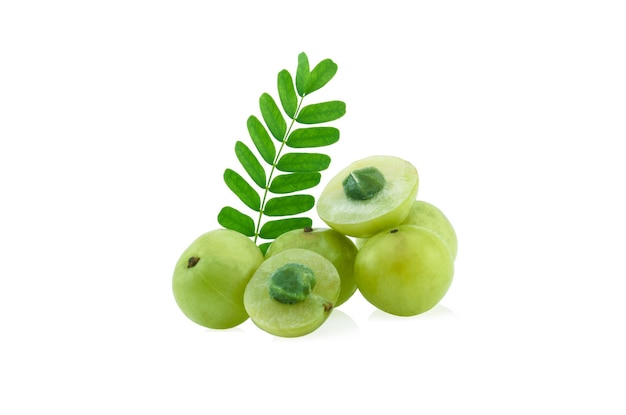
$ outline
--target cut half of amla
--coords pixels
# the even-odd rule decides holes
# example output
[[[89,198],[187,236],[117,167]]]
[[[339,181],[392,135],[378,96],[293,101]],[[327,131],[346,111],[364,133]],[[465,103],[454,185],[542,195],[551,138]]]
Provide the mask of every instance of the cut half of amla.
[[[339,297],[340,291],[340,277],[334,265],[320,254],[306,249],[292,248],[278,253],[265,260],[256,271],[247,285],[244,295],[244,306],[254,324],[268,333],[283,337],[296,337],[308,334],[320,327],[330,315]]]
[[[361,238],[366,238],[386,229],[396,226],[406,219],[418,192],[419,182],[417,169],[409,162],[396,156],[378,155],[365,158],[354,162],[334,176],[328,183],[317,200],[317,214],[330,227],[346,235]]]

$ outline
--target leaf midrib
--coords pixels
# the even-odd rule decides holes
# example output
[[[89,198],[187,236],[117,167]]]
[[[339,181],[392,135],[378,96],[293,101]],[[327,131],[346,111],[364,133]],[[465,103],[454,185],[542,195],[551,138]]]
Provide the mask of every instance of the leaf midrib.
[[[295,123],[301,108],[304,97],[300,97],[296,110],[286,131],[281,141],[281,144],[275,156],[264,188],[263,197],[261,198],[261,202],[258,219],[256,225],[254,238],[254,242],[257,243],[260,232],[262,220],[271,182],[275,173],[277,165],[290,133]]]

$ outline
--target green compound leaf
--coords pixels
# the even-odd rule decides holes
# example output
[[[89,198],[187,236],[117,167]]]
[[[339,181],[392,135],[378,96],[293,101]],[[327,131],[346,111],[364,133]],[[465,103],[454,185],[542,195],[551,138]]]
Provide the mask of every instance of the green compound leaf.
[[[287,125],[274,99],[269,94],[265,93],[259,98],[259,103],[262,116],[269,130],[275,139],[282,142],[286,133]]]
[[[303,52],[298,55],[296,74],[285,69],[279,71],[276,82],[279,103],[268,93],[263,93],[259,99],[260,118],[252,114],[247,120],[247,130],[254,146],[241,141],[235,142],[235,155],[250,179],[245,178],[233,169],[225,169],[223,178],[226,185],[247,207],[257,213],[249,216],[230,206],[225,207],[218,213],[218,222],[225,228],[234,230],[253,238],[263,253],[275,238],[288,231],[312,226],[312,219],[305,217],[294,217],[310,210],[314,207],[315,200],[313,196],[293,193],[316,187],[321,181],[321,172],[329,167],[332,158],[325,154],[306,152],[292,152],[291,149],[307,149],[328,146],[339,140],[339,129],[328,126],[308,126],[336,120],[346,113],[345,104],[341,101],[329,101],[303,107],[305,96],[325,86],[337,73],[337,65],[330,59],[321,60],[311,71],[307,55]],[[259,238],[269,240],[260,243]],[[266,218],[277,218],[268,222]]]
[[[318,172],[326,169],[329,167],[331,159],[328,155],[316,153],[287,153],[280,158],[276,166],[277,169],[284,172]]]
[[[247,236],[251,237],[255,235],[255,227],[253,219],[237,210],[226,205],[219,213],[217,218],[219,224],[225,228],[237,231]]]
[[[242,141],[237,141],[235,147],[235,152],[237,157],[241,164],[252,179],[260,188],[265,188],[266,184],[266,175],[264,169],[256,157],[248,147]]]
[[[271,241],[269,242],[261,243],[259,246],[259,248],[264,256],[269,248],[272,242]]]
[[[296,119],[299,123],[306,124],[315,124],[333,121],[345,115],[346,111],[346,106],[344,102],[340,101],[330,101],[309,105],[302,108]]]
[[[309,80],[310,75],[309,68],[309,63],[307,55],[303,52],[298,55],[298,64],[296,74],[296,79],[295,81],[298,94],[303,98],[306,94],[306,90]]]
[[[333,127],[312,127],[310,128],[301,128],[292,131],[287,140],[286,145],[292,148],[309,148],[327,146],[336,143],[339,139],[340,134],[338,129]]]
[[[338,67],[333,61],[329,59],[325,59],[318,64],[311,72],[309,78],[306,89],[306,94],[309,94],[321,88],[329,82],[333,78],[337,71]]]
[[[226,184],[233,193],[238,196],[240,200],[250,208],[258,212],[260,211],[260,197],[256,191],[249,185],[244,178],[232,169],[226,169],[223,177]]]
[[[321,174],[318,172],[307,172],[305,173],[293,173],[276,176],[272,181],[269,188],[270,192],[277,194],[285,194],[312,188],[321,182]]]
[[[257,150],[265,162],[271,165],[274,162],[276,154],[276,149],[267,131],[258,118],[254,116],[250,116],[247,121],[247,125],[250,136]]]
[[[312,226],[312,220],[309,218],[290,218],[271,221],[266,222],[262,227],[260,231],[259,236],[264,239],[274,239],[286,232],[296,229],[306,228]]]
[[[280,102],[287,116],[293,119],[296,113],[298,105],[298,98],[294,88],[293,80],[290,73],[286,70],[279,71],[277,84]]]
[[[314,197],[309,195],[292,195],[290,196],[275,197],[267,201],[263,213],[268,216],[289,216],[305,212],[313,208],[315,201]]]

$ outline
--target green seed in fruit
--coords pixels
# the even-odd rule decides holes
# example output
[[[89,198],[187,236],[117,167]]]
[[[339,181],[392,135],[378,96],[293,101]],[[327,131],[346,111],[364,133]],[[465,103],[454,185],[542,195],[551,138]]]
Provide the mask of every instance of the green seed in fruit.
[[[294,248],[277,253],[266,259],[256,271],[246,287],[244,295],[244,306],[254,324],[268,333],[282,337],[297,337],[311,333],[321,326],[331,314],[340,292],[340,278],[333,264],[318,253],[306,249]]]
[[[385,179],[382,173],[375,167],[370,166],[359,169],[353,171],[346,177],[342,183],[345,195],[350,199],[355,200],[369,200],[378,194],[385,187]]]
[[[341,291],[338,299],[335,305],[337,307],[344,303],[353,295],[356,290],[356,284],[354,276],[354,261],[358,250],[352,240],[346,236],[332,229],[324,228],[306,228],[289,231],[276,238],[271,244],[265,255],[267,259],[278,253],[289,249],[298,248],[311,250],[321,255],[330,261],[335,267],[339,275],[341,282]]]
[[[418,191],[419,181],[417,169],[410,162],[394,156],[372,156],[357,161],[342,170],[330,180],[318,198],[317,211],[320,218],[331,228],[345,235],[361,238],[366,238],[401,223],[407,216]]]
[[[316,284],[316,279],[313,271],[304,265],[296,263],[287,263],[276,270],[270,275],[269,282],[269,293],[271,298],[285,304],[295,304],[304,301]]]

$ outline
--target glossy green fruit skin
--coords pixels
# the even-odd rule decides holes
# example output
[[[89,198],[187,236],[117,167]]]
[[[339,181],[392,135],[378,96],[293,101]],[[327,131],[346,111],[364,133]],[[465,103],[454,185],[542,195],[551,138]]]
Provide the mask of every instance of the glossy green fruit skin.
[[[456,259],[458,248],[458,239],[454,227],[446,216],[439,208],[432,204],[421,200],[415,200],[412,205],[407,218],[401,223],[425,227],[432,230],[442,238],[449,248],[453,259]],[[360,249],[367,239],[365,238],[356,238],[355,245]]]
[[[320,218],[331,228],[345,235],[360,238],[368,238],[379,232],[399,224],[406,219],[412,204],[416,197],[419,186],[419,179],[417,169],[409,162],[398,157],[392,156],[379,155],[365,158],[354,162],[342,170],[330,180],[318,198],[317,207],[317,212]],[[382,191],[369,200],[351,200],[344,194],[342,182],[352,171],[367,167],[375,167],[384,175],[386,182]]]
[[[356,290],[356,282],[354,276],[354,262],[358,251],[353,241],[346,236],[332,229],[324,228],[309,228],[307,229],[299,229],[287,232],[276,238],[269,247],[265,255],[267,259],[278,253],[289,249],[298,248],[311,250],[321,255],[330,261],[336,268],[341,280],[341,291],[335,307],[337,307],[344,303],[353,295]]]
[[[393,229],[382,232],[367,240],[358,253],[355,263],[355,275],[358,288],[365,299],[382,311],[399,316],[411,316],[420,314],[432,308],[444,297],[452,282],[454,271],[454,262],[447,246],[439,236],[429,229],[412,225],[401,225]]]
[[[447,245],[453,258],[456,259],[458,247],[458,241],[456,233],[453,226],[441,209],[430,203],[420,200],[415,200],[403,224],[408,224],[425,227],[433,231],[442,238]]]
[[[215,329],[223,329],[235,327],[247,320],[248,316],[243,303],[243,297],[246,286],[253,274],[264,260],[263,254],[252,240],[240,233],[225,229],[216,229],[200,236],[183,252],[176,264],[172,282],[172,287],[175,300],[180,309],[189,319],[202,326]],[[189,267],[190,258],[200,258],[194,266]]]
[[[264,261],[254,274],[246,288],[244,296],[244,305],[254,324],[263,330],[276,336],[285,337],[297,337],[306,335],[311,333],[321,326],[331,314],[340,292],[340,278],[333,264],[318,253],[306,249],[294,248],[277,253]],[[272,272],[288,263],[298,263],[310,268],[316,276],[316,283],[311,292],[304,301],[296,304],[284,304],[271,298],[269,294],[269,282]]]

